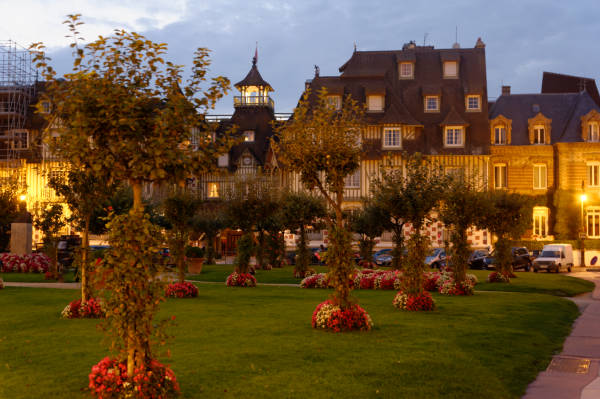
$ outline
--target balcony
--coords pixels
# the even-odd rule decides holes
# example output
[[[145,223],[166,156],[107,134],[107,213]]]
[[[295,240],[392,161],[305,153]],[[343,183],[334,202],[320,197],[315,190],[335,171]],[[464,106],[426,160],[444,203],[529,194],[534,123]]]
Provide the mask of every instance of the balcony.
[[[245,107],[262,106],[266,106],[272,109],[274,108],[274,103],[272,99],[268,96],[234,96],[234,107]]]

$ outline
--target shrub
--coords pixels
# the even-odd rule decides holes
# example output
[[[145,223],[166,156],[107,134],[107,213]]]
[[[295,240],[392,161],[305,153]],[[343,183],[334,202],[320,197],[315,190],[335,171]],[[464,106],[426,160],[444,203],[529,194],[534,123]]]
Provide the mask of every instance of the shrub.
[[[61,317],[70,319],[75,318],[101,318],[105,317],[105,311],[102,302],[94,298],[90,298],[82,305],[80,299],[73,301],[64,308],[61,313]]]
[[[329,279],[326,273],[317,273],[303,279],[300,284],[301,288],[329,288]]]
[[[155,360],[151,360],[148,366],[135,369],[133,377],[133,383],[128,381],[126,362],[106,357],[97,364],[92,367],[92,371],[89,375],[89,387],[93,395],[101,399],[114,399],[126,397],[131,397],[152,399],[165,398],[171,398],[180,394],[180,390],[179,385],[172,370],[168,367],[161,364]]]
[[[401,289],[396,295],[393,301],[393,306],[397,308],[402,310],[415,311],[431,311],[435,309],[435,302],[430,293],[426,291],[422,291],[418,294],[404,293]]]
[[[187,282],[179,282],[173,283],[168,285],[166,291],[166,296],[173,298],[192,298],[198,296],[198,288],[194,284]]]
[[[0,272],[9,272],[32,273],[45,273],[50,269],[51,259],[46,254],[40,253],[36,253],[21,255],[6,253],[2,253],[0,256]]]
[[[440,279],[441,275],[440,273],[436,271],[437,272],[428,272],[424,273],[424,290],[429,291],[436,291],[438,288],[438,280]]]
[[[203,248],[192,246],[186,246],[185,251],[185,256],[188,258],[203,258],[205,253],[205,249]]]
[[[367,331],[372,329],[373,324],[371,318],[363,308],[356,304],[352,304],[347,308],[343,309],[338,306],[333,304],[330,299],[318,305],[313,313],[311,323],[313,328],[330,330],[334,332],[352,331],[354,330]]]
[[[387,290],[398,289],[402,283],[402,272],[395,270],[390,271],[388,270],[380,270],[364,269],[359,271],[358,269],[353,281],[354,288],[359,289],[378,289]]]
[[[256,281],[255,277],[248,273],[242,273],[234,272],[227,277],[226,284],[228,286],[253,287],[256,287]]]
[[[441,294],[450,295],[472,295],[474,287],[477,282],[477,278],[471,274],[467,274],[466,277],[467,277],[465,281],[461,283],[456,282],[454,277],[454,273],[445,270],[440,274],[440,278],[438,280],[438,290]]]
[[[509,277],[501,273],[497,272],[493,272],[488,275],[488,276],[486,281],[490,283],[506,283],[510,282],[510,281]]]

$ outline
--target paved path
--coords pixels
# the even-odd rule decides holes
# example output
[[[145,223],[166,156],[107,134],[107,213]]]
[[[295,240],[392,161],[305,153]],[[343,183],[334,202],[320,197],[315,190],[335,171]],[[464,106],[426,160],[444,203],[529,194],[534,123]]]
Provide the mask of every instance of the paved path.
[[[582,313],[575,322],[571,333],[567,338],[564,343],[562,352],[554,357],[547,370],[540,373],[534,382],[530,384],[523,399],[600,399],[600,273],[580,272],[571,275],[592,281],[596,284],[595,290],[590,294],[586,294],[572,299],[578,306]]]

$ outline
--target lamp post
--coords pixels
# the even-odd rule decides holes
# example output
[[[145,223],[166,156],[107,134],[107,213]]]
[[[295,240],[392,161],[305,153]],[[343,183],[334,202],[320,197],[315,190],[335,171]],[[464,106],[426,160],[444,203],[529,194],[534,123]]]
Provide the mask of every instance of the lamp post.
[[[581,251],[580,266],[584,267],[585,265],[585,244],[584,244],[586,236],[586,232],[584,220],[584,202],[587,201],[587,196],[585,193],[580,195],[581,211],[581,230],[580,234],[581,244]]]

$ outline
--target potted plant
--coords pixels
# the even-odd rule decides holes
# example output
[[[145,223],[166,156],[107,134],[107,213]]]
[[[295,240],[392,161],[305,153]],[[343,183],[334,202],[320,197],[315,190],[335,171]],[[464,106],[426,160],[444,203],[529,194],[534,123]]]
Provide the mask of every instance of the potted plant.
[[[195,274],[201,274],[204,258],[204,254],[205,250],[202,248],[191,246],[187,246],[185,252],[186,259],[188,262],[188,273]]]

